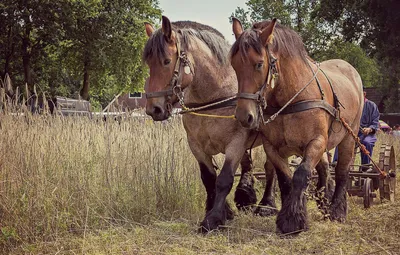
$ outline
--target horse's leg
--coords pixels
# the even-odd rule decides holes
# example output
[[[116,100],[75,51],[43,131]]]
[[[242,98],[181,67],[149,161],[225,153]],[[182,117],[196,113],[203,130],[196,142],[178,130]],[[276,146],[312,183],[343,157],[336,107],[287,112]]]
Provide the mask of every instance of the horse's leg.
[[[244,154],[240,163],[241,165],[241,177],[238,185],[235,192],[234,202],[239,210],[244,210],[248,209],[257,202],[256,192],[254,188],[254,181],[252,173],[252,160],[250,154],[246,151]]]
[[[254,212],[257,215],[264,216],[268,216],[275,215],[278,211],[276,207],[275,200],[275,193],[274,195],[275,187],[275,169],[273,165],[269,159],[268,161],[266,161],[264,165],[265,173],[265,188],[264,195],[262,199]]]
[[[302,163],[299,165],[294,174],[292,182],[292,189],[287,199],[283,203],[282,208],[277,217],[277,228],[283,233],[295,233],[309,229],[306,203],[307,200],[305,192],[311,177],[311,172],[320,160],[324,151],[326,144],[326,139],[322,136],[320,136],[310,141],[305,150]]]
[[[206,213],[212,209],[214,203],[215,197],[215,186],[217,175],[212,162],[212,156],[205,153],[198,144],[189,137],[188,141],[190,149],[198,162],[201,174],[201,178],[207,194],[206,205]]]
[[[335,181],[336,185],[335,187],[335,191],[333,195],[332,202],[330,210],[330,220],[336,220],[340,222],[344,222],[346,218],[347,212],[347,197],[346,197],[348,177],[348,170],[353,157],[355,141],[350,135],[347,135],[338,146],[338,160],[337,165],[335,169]]]
[[[216,229],[221,225],[224,225],[229,213],[229,208],[227,208],[226,198],[230,191],[232,187],[234,179],[234,174],[244,153],[244,149],[240,150],[241,147],[243,147],[242,143],[237,142],[228,147],[226,152],[226,156],[224,164],[220,173],[217,178],[216,185],[216,194],[214,204],[212,210],[208,212],[204,220],[202,221],[200,230],[203,232],[207,232]]]
[[[317,202],[318,206],[324,213],[328,214],[327,207],[331,199],[333,194],[333,190],[334,186],[333,181],[330,176],[329,161],[327,153],[324,153],[321,159],[315,168],[318,174],[317,191]],[[323,194],[323,196],[321,196],[321,191]]]
[[[212,162],[210,166],[211,159],[210,162],[200,162],[199,160],[199,165],[201,174],[201,178],[207,194],[206,205],[206,213],[212,209],[214,203],[215,195],[215,184],[217,175],[212,164]]]
[[[286,200],[290,193],[291,189],[292,176],[292,172],[287,162],[287,159],[283,159],[279,154],[277,150],[265,139],[263,139],[263,147],[265,152],[267,156],[268,161],[272,163],[276,173],[278,181],[281,194],[281,198],[282,204]],[[265,170],[268,171],[272,171],[269,167]]]

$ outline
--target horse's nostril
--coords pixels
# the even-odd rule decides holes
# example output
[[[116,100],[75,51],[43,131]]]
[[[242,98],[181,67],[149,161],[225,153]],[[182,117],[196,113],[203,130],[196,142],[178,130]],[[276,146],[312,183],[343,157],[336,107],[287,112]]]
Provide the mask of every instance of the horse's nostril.
[[[252,124],[253,122],[253,115],[252,114],[248,114],[248,119],[247,120],[248,124]]]
[[[160,107],[156,106],[155,106],[153,110],[153,113],[157,115],[162,113],[162,109]]]

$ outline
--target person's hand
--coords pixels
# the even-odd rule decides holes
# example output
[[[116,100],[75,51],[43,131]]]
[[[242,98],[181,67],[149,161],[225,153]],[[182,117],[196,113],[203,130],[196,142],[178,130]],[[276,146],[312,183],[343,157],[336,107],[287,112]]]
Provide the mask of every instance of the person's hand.
[[[363,128],[362,131],[363,134],[366,135],[367,135],[373,131],[373,129],[371,128]]]

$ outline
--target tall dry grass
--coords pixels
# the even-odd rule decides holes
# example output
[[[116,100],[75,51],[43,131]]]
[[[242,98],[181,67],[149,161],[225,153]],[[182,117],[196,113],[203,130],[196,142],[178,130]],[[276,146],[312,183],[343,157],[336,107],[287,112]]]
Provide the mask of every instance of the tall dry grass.
[[[177,219],[181,217],[185,219],[197,220],[203,212],[204,195],[197,164],[187,146],[186,135],[178,119],[165,123],[154,123],[148,119],[127,119],[120,122],[96,120],[85,118],[66,118],[54,116],[18,116],[2,115],[0,121],[0,229],[0,244],[8,244],[21,241],[35,242],[54,239],[65,233],[74,233],[85,234],[85,231],[107,227],[113,224],[145,224],[152,220]]]
[[[273,234],[275,229],[274,218],[265,219],[244,215],[235,219],[227,232],[210,239],[194,234],[198,222],[204,215],[205,192],[201,182],[197,164],[188,147],[185,132],[178,118],[162,123],[155,123],[148,119],[128,118],[119,122],[85,118],[42,115],[33,117],[25,112],[25,116],[11,115],[0,115],[0,253],[23,247],[23,253],[41,254],[41,250],[33,252],[27,248],[31,244],[52,244],[67,237],[75,236],[87,240],[95,239],[98,246],[104,242],[96,233],[107,233],[122,242],[129,242],[120,236],[116,237],[115,229],[124,236],[133,228],[135,246],[149,238],[154,240],[155,246],[165,237],[164,228],[173,228],[173,233],[180,235],[181,240],[172,240],[173,250],[180,246],[191,247],[195,243],[208,253],[221,251],[232,254],[232,250],[221,245],[234,242],[249,245],[259,238],[269,237],[249,250],[248,254],[256,253],[265,246],[279,254],[285,243]],[[354,232],[349,225],[338,226],[332,223],[317,223],[322,217],[311,208],[314,230],[293,241],[302,250],[311,245],[316,250],[327,241],[322,237],[333,228],[339,241],[341,228],[350,236]],[[349,216],[350,225],[366,217],[360,203],[354,204],[355,199],[350,199],[352,211]],[[400,141],[386,135],[380,135],[376,147],[378,152],[381,142],[395,145],[398,166],[400,163]],[[261,171],[264,160],[262,149],[258,148],[253,153],[257,170]],[[303,239],[315,238],[322,241],[300,246]],[[373,229],[364,230],[375,235],[381,235],[379,228],[372,224]],[[89,247],[86,240],[80,254],[87,254]],[[385,226],[392,231],[398,227],[385,221]],[[217,165],[222,166],[223,158],[217,156]],[[394,213],[398,207],[392,207],[391,215],[400,215]],[[384,240],[374,240],[383,246],[386,240]],[[362,233],[364,225],[356,226]],[[163,244],[163,251],[170,246]],[[388,233],[392,238],[397,237],[392,233]],[[380,209],[375,205],[372,211]],[[184,224],[176,226],[176,221]],[[179,255],[193,248],[188,248]],[[109,240],[112,245],[118,245]],[[98,254],[113,254],[107,252]],[[64,242],[63,247],[69,246]]]

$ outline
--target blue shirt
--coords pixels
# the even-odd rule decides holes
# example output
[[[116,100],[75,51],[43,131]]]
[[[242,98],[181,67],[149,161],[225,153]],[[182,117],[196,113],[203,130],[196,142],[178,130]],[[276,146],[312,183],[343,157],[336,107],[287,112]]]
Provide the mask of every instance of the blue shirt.
[[[364,106],[361,118],[360,125],[361,128],[371,128],[374,130],[373,135],[379,128],[379,120],[380,114],[377,105],[373,102],[369,100],[364,101]]]

